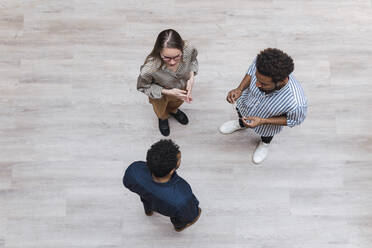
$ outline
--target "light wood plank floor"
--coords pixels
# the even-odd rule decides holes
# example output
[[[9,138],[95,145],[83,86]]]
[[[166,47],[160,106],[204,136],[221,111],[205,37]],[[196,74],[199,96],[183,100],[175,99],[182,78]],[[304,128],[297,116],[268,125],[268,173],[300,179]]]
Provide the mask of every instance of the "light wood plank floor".
[[[269,248],[372,248],[372,85],[372,5],[370,0],[229,0],[166,0],[150,1],[128,0],[28,0],[0,0],[0,248],[82,248],[157,247]],[[203,213],[198,223],[181,233],[174,232],[168,218],[156,214],[152,217],[145,216],[138,196],[123,188],[121,181],[124,170],[132,161],[144,159],[149,146],[161,138],[157,128],[157,120],[145,96],[136,91],[136,81],[142,61],[151,50],[157,34],[165,28],[174,28],[199,49],[200,72],[194,90],[194,103],[182,107],[191,119],[186,128],[171,120],[171,138],[182,147],[183,159],[179,174],[189,182],[200,201]],[[218,133],[219,125],[235,116],[232,106],[225,101],[226,92],[238,84],[255,55],[266,47],[278,47],[295,59],[295,75],[303,85],[309,101],[309,114],[302,126],[286,129],[274,138],[268,160],[260,167],[253,166],[250,159],[258,138],[250,130],[225,136]]]

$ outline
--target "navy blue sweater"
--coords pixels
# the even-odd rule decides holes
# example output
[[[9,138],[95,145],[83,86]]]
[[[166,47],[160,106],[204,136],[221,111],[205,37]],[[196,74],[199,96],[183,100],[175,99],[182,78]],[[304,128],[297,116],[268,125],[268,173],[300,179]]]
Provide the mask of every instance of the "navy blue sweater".
[[[193,221],[198,215],[198,208],[199,202],[192,192],[190,185],[182,178],[178,176],[176,172],[174,173],[169,181],[165,183],[158,183],[153,181],[151,174],[145,162],[141,161],[138,161],[131,164],[127,169],[124,176],[123,181],[124,186],[133,192],[137,193],[142,198],[146,200],[150,205],[152,210],[174,219],[179,223],[188,223]]]

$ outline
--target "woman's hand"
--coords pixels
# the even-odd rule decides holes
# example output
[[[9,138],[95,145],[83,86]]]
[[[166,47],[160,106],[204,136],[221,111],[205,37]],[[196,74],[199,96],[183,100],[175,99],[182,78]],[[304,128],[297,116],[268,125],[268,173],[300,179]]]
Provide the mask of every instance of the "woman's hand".
[[[191,103],[192,99],[192,90],[194,83],[195,79],[194,81],[194,73],[192,70],[190,73],[190,77],[187,82],[186,85],[187,97],[186,101],[187,103]]]
[[[186,102],[189,103],[191,103],[192,99],[192,90],[194,83],[194,77],[192,76],[187,82],[186,86],[187,96]]]
[[[176,88],[172,88],[174,89],[164,89],[162,90],[162,94],[165,95],[173,96],[181,100],[186,101],[187,101],[187,91]]]

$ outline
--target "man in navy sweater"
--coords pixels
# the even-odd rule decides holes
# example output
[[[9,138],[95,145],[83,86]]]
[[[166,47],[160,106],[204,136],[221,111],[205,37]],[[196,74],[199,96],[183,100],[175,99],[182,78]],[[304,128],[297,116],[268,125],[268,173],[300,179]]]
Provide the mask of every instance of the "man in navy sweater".
[[[178,146],[171,140],[161,140],[151,146],[147,153],[146,162],[141,161],[137,161],[131,164],[126,171],[123,180],[124,186],[133,192],[138,194],[143,204],[146,215],[151,216],[154,210],[162,215],[169,216],[173,224],[176,231],[181,231],[196,222],[200,216],[202,210],[198,207],[199,202],[192,192],[191,188],[185,180],[177,175],[176,170],[179,168],[181,160],[181,153]]]

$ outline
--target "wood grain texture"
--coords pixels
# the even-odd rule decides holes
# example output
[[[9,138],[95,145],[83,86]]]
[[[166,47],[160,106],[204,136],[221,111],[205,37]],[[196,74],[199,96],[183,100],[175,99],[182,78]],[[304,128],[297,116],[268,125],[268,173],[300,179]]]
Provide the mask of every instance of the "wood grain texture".
[[[372,71],[372,5],[370,0],[314,0],[310,1],[278,0],[185,1],[177,0],[144,1],[132,0],[87,1],[83,0],[36,0],[26,1],[2,0],[0,7],[0,248],[98,248],[147,247],[280,248],[370,248],[372,244],[372,116],[372,89],[370,82]],[[145,216],[138,196],[124,189],[121,182],[124,170],[132,161],[144,159],[149,146],[161,138],[156,117],[147,98],[135,88],[140,65],[151,50],[158,32],[172,27],[198,48],[200,69],[193,92],[194,103],[181,106],[191,121],[186,128],[170,118],[171,137],[182,149],[182,165],[178,173],[190,183],[203,211],[201,218],[196,224],[180,233],[174,231],[168,218],[155,213],[152,217]],[[225,99],[228,90],[237,86],[256,54],[266,47],[277,47],[291,55],[295,62],[295,75],[304,88],[309,101],[308,117],[300,127],[286,129],[274,138],[268,158],[261,167],[252,166],[251,157],[259,137],[249,130],[228,135],[218,134],[218,127],[224,122],[237,116]]]

